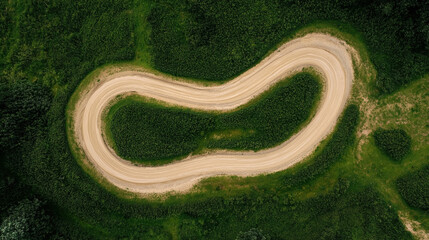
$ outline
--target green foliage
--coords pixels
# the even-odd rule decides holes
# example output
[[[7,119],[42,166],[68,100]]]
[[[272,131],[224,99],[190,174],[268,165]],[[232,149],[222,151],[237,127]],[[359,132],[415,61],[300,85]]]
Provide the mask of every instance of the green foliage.
[[[159,105],[139,102],[131,102],[117,110],[112,118],[112,122],[109,124],[117,150],[118,155],[126,159],[145,162],[147,161],[167,159],[186,155],[194,151],[198,148],[199,144],[204,138],[204,132],[210,129],[213,122],[207,114],[175,109],[166,109]]]
[[[339,122],[333,135],[321,152],[316,155],[310,164],[307,165],[298,171],[284,177],[285,186],[291,187],[298,186],[311,180],[317,176],[327,171],[329,167],[333,165],[336,162],[340,160],[346,151],[353,143],[355,139],[355,133],[359,118],[359,108],[355,105],[349,105],[344,112]]]
[[[259,150],[279,144],[295,133],[309,117],[315,107],[316,100],[319,95],[321,86],[311,73],[300,73],[275,85],[272,89],[243,107],[235,111],[221,114],[202,112],[196,112],[189,109],[166,108],[161,105],[128,99],[122,100],[118,103],[119,107],[113,106],[107,117],[107,128],[111,133],[118,155],[126,159],[152,164],[163,163],[174,158],[185,156],[203,148],[216,149],[253,150]],[[230,136],[218,136],[224,133],[233,132],[237,134]]]
[[[185,1],[170,0],[157,2],[148,19],[151,26],[151,40],[153,60],[156,68],[162,71],[181,76],[206,79],[213,81],[232,78],[252,66],[261,59],[281,41],[299,28],[318,21],[333,20],[340,23],[349,23],[359,32],[370,51],[370,57],[377,70],[376,86],[383,93],[389,93],[419,77],[429,70],[429,36],[427,3],[423,1],[361,1],[313,0],[304,2],[259,0],[232,0]]]
[[[237,237],[236,240],[269,240],[270,238],[270,237],[263,234],[262,230],[255,228],[251,228],[251,229],[245,232],[240,232]]]
[[[31,129],[35,127],[35,122],[45,115],[51,104],[51,95],[49,89],[38,84],[34,84],[26,81],[20,81],[10,86],[0,83],[0,146],[2,150],[14,148],[19,142],[20,138],[24,136],[31,137]]]
[[[106,8],[107,12],[102,12],[100,16],[96,18],[91,18],[84,22],[81,30],[82,38],[82,52],[85,59],[93,59],[95,56],[94,62],[96,66],[100,65],[106,62],[133,59],[134,41],[130,33],[133,33],[133,25],[129,23],[132,21],[130,14],[125,11],[123,11],[117,14],[115,9]],[[126,2],[124,8],[128,8],[127,3]],[[106,51],[106,46],[110,49]]]
[[[401,129],[397,129],[387,130],[379,128],[374,133],[374,137],[376,146],[383,152],[388,156],[395,161],[399,161],[403,159],[410,151],[411,145],[411,139],[409,135],[405,131]]]
[[[281,188],[276,190],[254,191],[249,193],[223,199],[209,198],[203,204],[192,202],[185,205],[185,214],[194,218],[203,219],[204,223],[202,227],[206,234],[201,238],[208,239],[230,239],[256,226],[273,239],[388,239],[413,239],[403,227],[395,212],[380,196],[373,188],[360,186],[346,179],[340,179],[331,191],[306,200],[298,200],[297,196],[286,192]],[[188,205],[195,206],[188,210]]]
[[[42,202],[37,199],[31,201],[26,199],[20,202],[19,202],[17,206],[10,210],[10,215],[4,219],[0,227],[0,239],[9,240],[40,239],[46,239],[48,233],[50,233],[49,217],[45,213],[42,207]]]
[[[254,3],[233,1],[224,1],[184,2],[172,0],[157,4],[150,14],[148,20],[152,27],[151,37],[155,67],[162,71],[182,76],[195,77],[211,80],[219,80],[229,78],[236,75],[255,63],[280,40],[277,34],[277,29],[271,25],[276,24],[278,15],[272,13],[271,8],[277,8],[275,1],[269,2],[258,1]]]
[[[397,179],[396,184],[398,190],[403,199],[411,206],[417,208],[424,210],[429,212],[429,165],[428,165],[419,170],[412,172],[408,173],[405,175]]]
[[[41,82],[48,86],[62,85],[73,82],[72,78],[78,77],[82,79],[87,73],[98,65],[114,61],[131,60],[134,56],[133,21],[129,12],[132,0],[122,1],[98,1],[94,0],[84,1],[73,1],[45,0],[41,1],[15,1],[6,5],[7,13],[12,12],[15,17],[7,18],[9,27],[14,26],[13,32],[5,42],[4,46],[4,61],[0,61],[1,77],[10,82],[23,78]]]
[[[197,221],[191,218],[182,218],[180,221],[179,228],[179,232],[181,240],[182,239],[190,239],[188,240],[197,239],[201,239],[203,236],[202,225],[205,223],[201,220]]]
[[[2,33],[0,36],[0,75],[1,77],[3,71],[4,65],[4,63],[8,49],[6,44],[10,35],[11,28],[14,26],[11,24],[13,13],[10,8],[6,7],[8,5],[6,1],[2,1],[1,3],[0,1],[0,32]]]

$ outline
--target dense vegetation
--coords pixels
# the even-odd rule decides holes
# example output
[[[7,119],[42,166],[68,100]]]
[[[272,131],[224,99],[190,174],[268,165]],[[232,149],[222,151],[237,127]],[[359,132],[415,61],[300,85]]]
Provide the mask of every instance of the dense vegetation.
[[[284,141],[294,133],[307,120],[314,109],[321,86],[311,73],[301,73],[277,84],[267,92],[238,110],[220,114],[204,112],[196,112],[189,109],[167,108],[159,104],[129,99],[121,100],[107,115],[107,130],[111,132],[113,142],[119,156],[134,161],[152,164],[167,162],[153,160],[169,160],[176,157],[181,157],[205,148],[214,149],[255,150],[271,147]]]
[[[396,161],[400,161],[410,152],[411,144],[411,139],[409,135],[405,131],[401,129],[395,129],[387,130],[379,128],[374,133],[374,137],[376,146],[383,152],[392,159]]]
[[[409,205],[413,207],[422,209],[429,212],[429,164],[421,169],[407,174],[397,179],[396,184],[399,192],[403,198]]]
[[[308,1],[234,0],[185,1],[169,0],[156,5],[152,10],[148,19],[151,24],[151,39],[153,47],[153,61],[157,69],[176,75],[214,80],[231,78],[252,66],[277,44],[299,28],[311,23],[334,19],[345,30],[350,30],[349,23],[359,32],[351,32],[361,37],[368,47],[371,59],[377,70],[377,88],[383,93],[391,92],[426,73],[429,69],[429,26],[428,2],[403,0],[398,1],[314,0]]]
[[[72,177],[83,176],[86,180],[82,182],[83,186],[92,181],[79,168],[76,164],[61,164],[75,161],[70,153],[65,132],[65,108],[69,97],[79,83],[88,73],[101,64],[113,61],[130,60],[134,58],[134,46],[132,16],[129,12],[132,1],[67,1],[49,0],[47,1],[0,1],[0,166],[0,216],[3,224],[7,224],[7,220],[13,220],[27,204],[21,205],[27,199],[34,199],[36,193],[41,198],[49,201],[54,207],[61,206],[70,188],[60,194],[57,188],[63,188],[65,176]],[[60,217],[57,209],[53,223],[57,221],[67,222],[71,217]],[[43,237],[46,229],[38,228],[36,234]],[[69,235],[67,229],[58,229],[59,234]],[[42,209],[38,207],[34,216],[40,216]],[[74,212],[69,204],[63,211]],[[10,231],[2,233],[2,237],[9,237]],[[25,225],[23,230],[28,230],[30,220]],[[30,218],[34,213],[22,213]]]
[[[137,1],[118,0],[100,1],[91,0],[75,1],[44,0],[40,1],[0,1],[0,77],[1,133],[6,139],[0,149],[0,220],[3,227],[25,216],[24,231],[31,226],[41,226],[35,230],[39,236],[50,235],[54,238],[75,239],[106,239],[110,238],[149,239],[170,239],[176,237],[184,239],[233,239],[255,227],[275,239],[355,238],[360,239],[409,239],[396,214],[396,209],[372,187],[360,182],[372,178],[361,173],[337,179],[335,170],[319,177],[328,191],[312,191],[311,185],[294,186],[295,193],[284,186],[285,172],[258,177],[254,185],[228,193],[221,190],[168,199],[162,203],[131,199],[121,199],[93,180],[76,162],[69,149],[65,127],[65,110],[69,97],[83,78],[96,67],[106,63],[133,59],[135,54],[133,17]],[[155,3],[151,17],[154,64],[158,69],[179,75],[210,79],[215,78],[224,79],[235,75],[253,64],[284,37],[305,24],[320,20],[336,20],[341,28],[346,21],[362,34],[362,40],[368,45],[371,59],[377,69],[379,90],[389,92],[427,72],[427,23],[428,19],[427,1],[402,1],[317,1],[295,2],[232,1]],[[216,20],[213,25],[207,24],[208,20],[197,18],[191,22],[188,13],[200,10],[188,11],[190,5],[201,5],[201,14]],[[35,106],[27,105],[32,100],[9,89],[22,89],[36,99]],[[170,31],[181,15],[183,31]],[[11,106],[15,102],[24,108],[14,115]],[[168,34],[177,34],[177,45]],[[50,229],[44,228],[45,219],[49,221]],[[11,124],[10,118],[17,118],[16,126]],[[48,203],[41,207],[36,198]],[[185,33],[189,40],[182,45]],[[220,37],[210,37],[213,31]],[[186,46],[192,43],[199,48]],[[312,197],[301,199],[310,193]],[[51,89],[47,92],[42,85]],[[329,181],[323,178],[329,174]]]
[[[119,109],[114,109],[114,113],[109,113],[111,120],[107,122],[107,130],[112,132],[114,147],[118,155],[125,159],[150,164],[152,160],[154,164],[159,163],[159,161],[166,163],[166,160],[187,155],[199,148],[200,143],[205,137],[206,132],[213,127],[213,119],[208,114],[173,108],[169,109],[155,103],[147,103],[129,98],[117,104],[122,105]]]
[[[72,84],[71,88],[87,74],[97,66],[111,61],[130,60],[134,57],[134,47],[132,16],[129,12],[132,5],[130,0],[126,1],[71,1],[47,0],[42,3],[38,1],[14,1],[9,3],[4,1],[1,4],[1,19],[0,24],[2,35],[1,39],[0,70],[2,82],[13,82],[23,79],[36,80],[50,87],[57,85]]]
[[[51,95],[50,90],[40,84],[33,84],[26,81],[19,81],[11,85],[0,81],[0,148],[12,149],[21,142],[21,138],[25,137],[30,140],[35,127],[39,127],[38,121],[45,115],[49,108],[51,103]]]
[[[210,236],[206,239],[229,239],[228,231],[232,232],[241,225],[240,219],[244,219],[247,224],[257,225],[274,239],[348,239],[359,234],[359,239],[411,239],[408,233],[404,232],[399,222],[386,204],[376,193],[372,188],[366,188],[355,192],[350,189],[350,181],[340,178],[333,190],[326,194],[306,201],[296,201],[294,197],[289,195],[284,196],[281,192],[271,194],[271,199],[259,196],[262,200],[258,201],[258,196],[248,196],[257,199],[252,201],[246,196],[232,200],[239,203],[232,204],[234,208],[225,207],[232,210],[235,216],[226,219],[222,218],[220,224],[216,229],[214,237]],[[224,210],[222,214],[232,216]],[[226,233],[220,230],[226,229]],[[229,200],[226,204],[231,204]],[[224,207],[221,203],[220,208]]]
[[[42,240],[52,236],[47,235],[51,232],[49,221],[49,216],[45,214],[42,203],[37,199],[31,200],[25,199],[20,202],[15,207],[10,209],[10,215],[4,219],[0,227],[0,238],[3,239],[13,240],[26,239],[40,239]]]

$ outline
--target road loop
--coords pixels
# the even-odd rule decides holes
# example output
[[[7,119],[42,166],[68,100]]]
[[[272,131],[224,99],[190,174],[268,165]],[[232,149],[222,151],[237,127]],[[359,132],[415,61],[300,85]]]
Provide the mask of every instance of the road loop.
[[[188,190],[202,178],[218,175],[229,175],[248,176],[279,171],[287,168],[302,160],[314,151],[318,144],[332,132],[350,94],[354,76],[351,52],[355,51],[343,41],[329,35],[312,33],[284,44],[254,67],[232,80],[222,85],[208,87],[195,84],[172,80],[166,77],[143,72],[126,71],[115,74],[90,85],[90,89],[85,89],[76,103],[73,114],[73,130],[75,140],[89,162],[110,182],[120,188],[139,193],[157,193]],[[278,81],[299,71],[305,67],[312,67],[322,74],[324,81],[324,88],[319,106],[312,120],[300,131],[285,142],[276,147],[256,152],[251,151],[239,152],[218,151],[213,153],[195,156],[163,166],[153,167],[136,166],[118,157],[105,142],[102,133],[102,112],[116,96],[132,92],[173,104],[203,110],[230,110],[246,103],[266,90]]]

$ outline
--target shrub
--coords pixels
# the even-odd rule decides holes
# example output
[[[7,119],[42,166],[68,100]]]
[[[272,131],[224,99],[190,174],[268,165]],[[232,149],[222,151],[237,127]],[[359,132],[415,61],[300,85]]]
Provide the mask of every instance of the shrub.
[[[412,172],[406,174],[397,179],[396,184],[398,191],[402,197],[409,205],[413,207],[422,209],[429,212],[429,165],[426,166],[419,170]]]
[[[401,129],[397,129],[387,130],[379,128],[374,133],[374,137],[376,146],[384,153],[393,160],[398,161],[402,160],[410,151],[411,145],[411,139],[405,131]]]

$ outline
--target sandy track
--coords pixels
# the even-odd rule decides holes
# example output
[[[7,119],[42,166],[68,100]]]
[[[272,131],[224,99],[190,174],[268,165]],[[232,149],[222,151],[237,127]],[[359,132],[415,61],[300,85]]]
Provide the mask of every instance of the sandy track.
[[[222,174],[247,176],[278,171],[290,167],[312,153],[321,140],[331,133],[344,107],[349,96],[354,76],[351,53],[352,49],[344,42],[334,37],[322,34],[309,34],[285,44],[254,67],[233,80],[222,85],[209,87],[176,81],[144,72],[121,72],[104,79],[85,90],[77,103],[73,115],[75,140],[88,159],[105,178],[118,187],[131,191],[145,193],[157,193],[171,191],[181,191],[189,189],[202,178]],[[246,103],[286,76],[309,66],[313,67],[323,74],[325,82],[324,90],[320,105],[314,117],[309,124],[287,141],[274,148],[257,152],[229,152],[221,151],[210,154],[195,156],[168,165],[156,167],[139,167],[121,159],[107,146],[103,138],[101,116],[108,103],[118,95],[131,92],[179,105],[203,110],[230,110]]]

